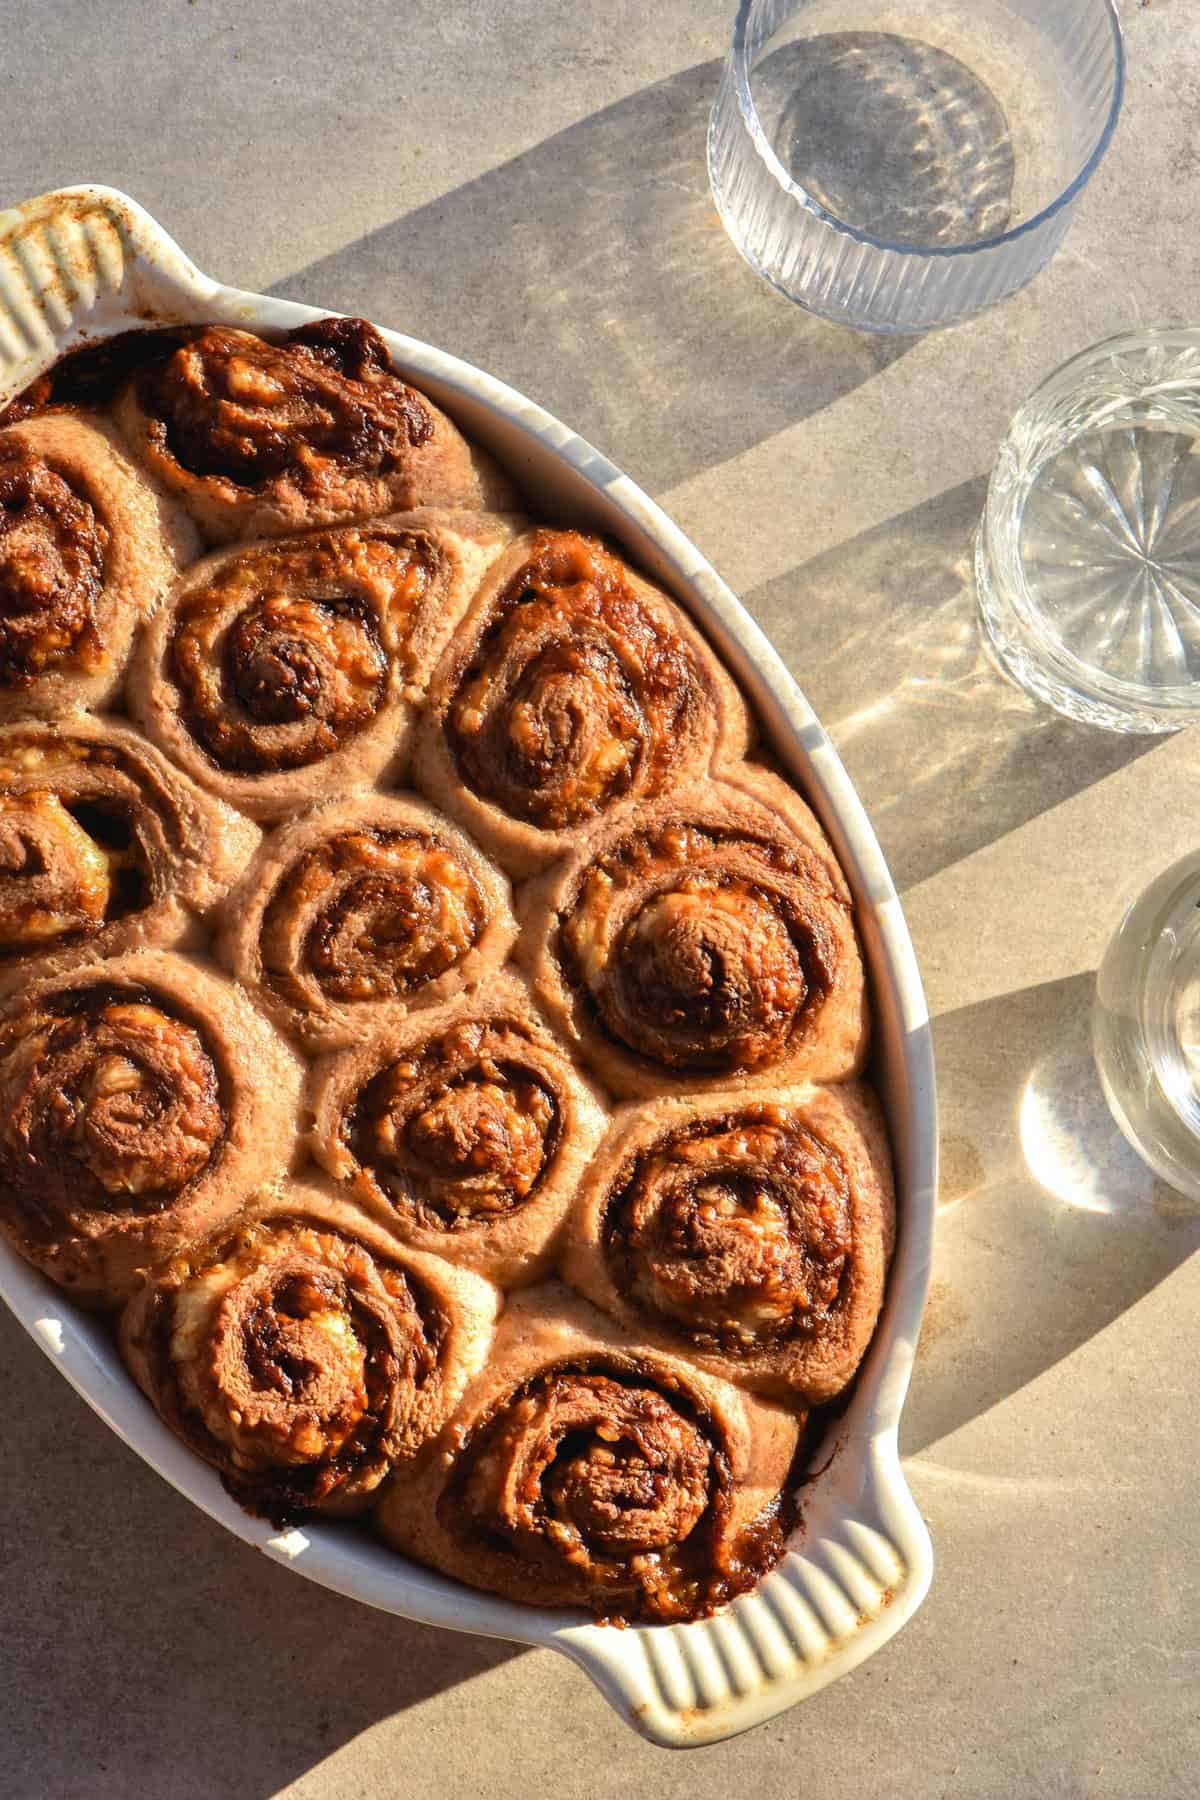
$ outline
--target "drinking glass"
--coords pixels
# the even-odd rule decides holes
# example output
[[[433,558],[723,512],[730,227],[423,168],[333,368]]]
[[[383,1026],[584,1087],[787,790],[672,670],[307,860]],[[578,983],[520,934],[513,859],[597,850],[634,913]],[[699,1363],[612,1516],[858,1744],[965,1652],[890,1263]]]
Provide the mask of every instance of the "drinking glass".
[[[714,199],[729,235],[750,264],[794,301],[819,314],[875,331],[913,333],[960,320],[1020,289],[1046,262],[1064,238],[1076,205],[1109,144],[1120,112],[1124,75],[1122,38],[1115,0],[741,0],[710,124],[707,156]]]
[[[1099,970],[1093,1016],[1093,1047],[1100,1078],[1114,1119],[1133,1148],[1170,1186],[1200,1206],[1200,850],[1165,871],[1128,910],[1110,944]]]
[[[1003,667],[1027,690],[1074,719],[1126,733],[1167,732],[1200,719],[1200,330],[1173,328],[1125,333],[1086,350],[1053,374],[1018,411],[994,468],[976,546],[976,584],[984,634]]]

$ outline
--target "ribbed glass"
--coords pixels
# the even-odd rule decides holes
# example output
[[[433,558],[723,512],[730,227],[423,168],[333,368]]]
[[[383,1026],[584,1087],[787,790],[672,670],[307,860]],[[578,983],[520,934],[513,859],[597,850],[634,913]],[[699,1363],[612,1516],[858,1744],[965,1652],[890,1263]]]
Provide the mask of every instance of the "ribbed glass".
[[[1125,71],[1121,32],[1114,0],[741,0],[710,123],[707,155],[714,199],[729,235],[750,264],[792,299],[814,312],[866,329],[910,334],[958,321],[1020,289],[1047,262],[1066,234],[1075,204],[1107,148],[1119,115]]]

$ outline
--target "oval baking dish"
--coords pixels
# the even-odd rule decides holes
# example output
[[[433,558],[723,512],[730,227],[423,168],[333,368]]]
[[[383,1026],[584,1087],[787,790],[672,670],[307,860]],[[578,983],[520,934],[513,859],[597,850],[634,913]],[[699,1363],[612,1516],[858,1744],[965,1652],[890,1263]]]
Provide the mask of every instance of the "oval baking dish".
[[[901,1471],[896,1440],[928,1284],[936,1190],[936,1102],[928,1015],[910,939],[890,875],[860,802],[825,732],[783,664],[729,589],[657,506],[590,445],[514,390],[440,350],[385,329],[396,367],[514,472],[546,517],[605,531],[688,610],[739,679],[778,758],[811,802],[837,849],[855,897],[874,1001],[873,1073],[890,1121],[900,1224],[884,1314],[850,1400],[814,1464],[828,1466],[806,1491],[801,1524],[783,1561],[753,1592],[699,1623],[612,1629],[573,1614],[513,1606],[408,1563],[362,1534],[320,1521],[281,1532],[241,1511],[210,1470],[170,1435],[127,1376],[107,1330],[0,1244],[0,1295],[80,1394],[143,1459],[225,1528],[311,1579],[402,1618],[556,1649],[579,1663],[633,1727],[660,1745],[695,1745],[728,1737],[779,1712],[863,1661],[909,1619],[926,1593],[933,1563],[928,1535]],[[145,211],[113,189],[80,187],[43,196],[0,215],[0,400],[13,394],[65,350],[83,340],[150,323],[213,321],[272,331],[324,316],[322,311],[225,287],[202,275]]]

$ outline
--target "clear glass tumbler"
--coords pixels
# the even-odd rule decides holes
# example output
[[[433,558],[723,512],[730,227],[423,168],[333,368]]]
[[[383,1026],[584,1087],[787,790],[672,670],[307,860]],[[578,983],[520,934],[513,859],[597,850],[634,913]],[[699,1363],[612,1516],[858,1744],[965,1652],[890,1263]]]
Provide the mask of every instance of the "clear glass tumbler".
[[[1171,328],[1122,334],[1083,352],[1052,375],[1019,409],[995,465],[976,545],[976,584],[984,634],[1002,665],[1024,688],[1070,717],[1123,733],[1165,732],[1200,720],[1200,329]]]
[[[876,331],[914,333],[960,320],[1018,290],[1045,264],[1065,236],[1075,204],[1107,148],[1120,111],[1124,74],[1122,38],[1115,0],[742,0],[710,123],[707,156],[714,198],[729,235],[750,264],[794,301],[824,316]]]
[[[1198,851],[1165,871],[1128,910],[1105,955],[1098,975],[1093,1020],[1093,1047],[1100,1077],[1113,1117],[1135,1151],[1172,1187],[1200,1206],[1200,855]]]

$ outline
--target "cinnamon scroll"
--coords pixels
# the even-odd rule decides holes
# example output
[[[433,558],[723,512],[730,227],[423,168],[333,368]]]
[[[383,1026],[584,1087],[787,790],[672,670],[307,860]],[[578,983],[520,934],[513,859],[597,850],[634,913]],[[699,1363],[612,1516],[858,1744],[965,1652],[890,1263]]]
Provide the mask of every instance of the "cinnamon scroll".
[[[0,992],[25,984],[33,975],[148,945],[179,943],[236,879],[260,839],[256,826],[193,786],[140,736],[115,720],[82,717],[53,723],[31,722],[0,727]]]
[[[494,557],[513,534],[504,518],[463,512],[428,510],[290,539],[242,545],[207,558],[191,570],[147,635],[131,683],[131,705],[147,731],[196,781],[257,819],[278,819],[381,778],[396,780],[404,768],[414,709],[436,657]]]
[[[0,1229],[21,1255],[62,1285],[97,1301],[119,1301],[133,1289],[143,1271],[237,1211],[252,1192],[280,1178],[294,1157],[301,1083],[299,1062],[235,987],[182,955],[146,952],[112,959],[32,986],[0,1008]]]
[[[350,1043],[403,1018],[410,1010],[470,991],[503,964],[516,933],[507,882],[457,828],[415,798],[376,795],[321,809],[271,835],[225,904],[222,955],[237,977],[284,1030],[309,1049]]]
[[[527,1604],[586,1608],[602,1618],[657,1622],[697,1617],[749,1588],[778,1560],[790,1521],[783,1493],[799,1441],[799,1418],[620,1333],[584,1303],[553,1284],[524,1292],[508,1304],[485,1369],[473,1380],[432,1456],[407,1479],[392,1482],[383,1495],[377,1519],[385,1536],[401,1550],[471,1585]]]
[[[867,1037],[867,1004],[849,893],[832,852],[808,808],[779,778],[745,764],[737,771],[620,814],[583,843],[575,857],[528,891],[522,948],[540,999],[589,1067],[615,1095],[702,1091],[756,1080],[841,1079],[861,1066]]]
[[[315,1513],[352,1514],[367,1509],[388,1473],[407,1466],[444,1421],[488,1350],[498,1297],[486,1283],[439,1260],[398,1251],[363,1217],[313,1184],[292,1184],[271,1203],[254,1205],[234,1223],[189,1247],[151,1277],[130,1302],[120,1324],[121,1351],[134,1378],[171,1430],[219,1472],[228,1490],[247,1510],[280,1524]]]
[[[134,466],[112,430],[97,417],[53,414],[23,420],[0,429],[0,718],[44,716],[107,704],[120,692],[137,625],[152,614],[182,565],[196,553],[196,534],[187,517]]]
[[[356,1199],[407,1244],[449,1257],[511,1288],[544,1273],[555,1250],[559,1227],[608,1118],[598,1099],[539,1019],[523,982],[501,974],[472,1000],[426,1010],[317,1066],[313,1087],[313,1152]]]
[[[585,1176],[567,1237],[563,1272],[571,1283],[628,1328],[685,1353],[720,1376],[815,1405],[833,1400],[853,1378],[878,1323],[894,1232],[894,1200],[886,1131],[872,1094],[858,1082],[833,1089],[782,1090],[755,1101],[741,1093],[628,1107]]]
[[[383,777],[395,782],[405,765],[414,709],[434,661],[489,564],[514,532],[503,517],[429,509],[354,526],[226,549],[193,567],[147,635],[130,683],[130,705],[147,732],[197,781],[256,819],[278,819]]]
[[[645,581],[600,541],[575,532],[542,528],[525,534],[497,561],[433,678],[415,755],[420,784],[516,876],[528,875],[565,854],[620,801],[657,796],[705,772],[716,756],[741,756],[749,735],[748,715],[737,689],[702,637],[667,596]]]
[[[359,318],[326,318],[304,325],[277,342],[222,324],[173,331],[142,347],[140,366],[116,402],[116,417],[137,458],[160,482],[186,503],[209,542],[221,543],[257,536],[274,536],[379,513],[434,505],[502,511],[514,503],[514,489],[486,455],[472,446],[441,411],[393,372],[387,345],[375,328]]]

